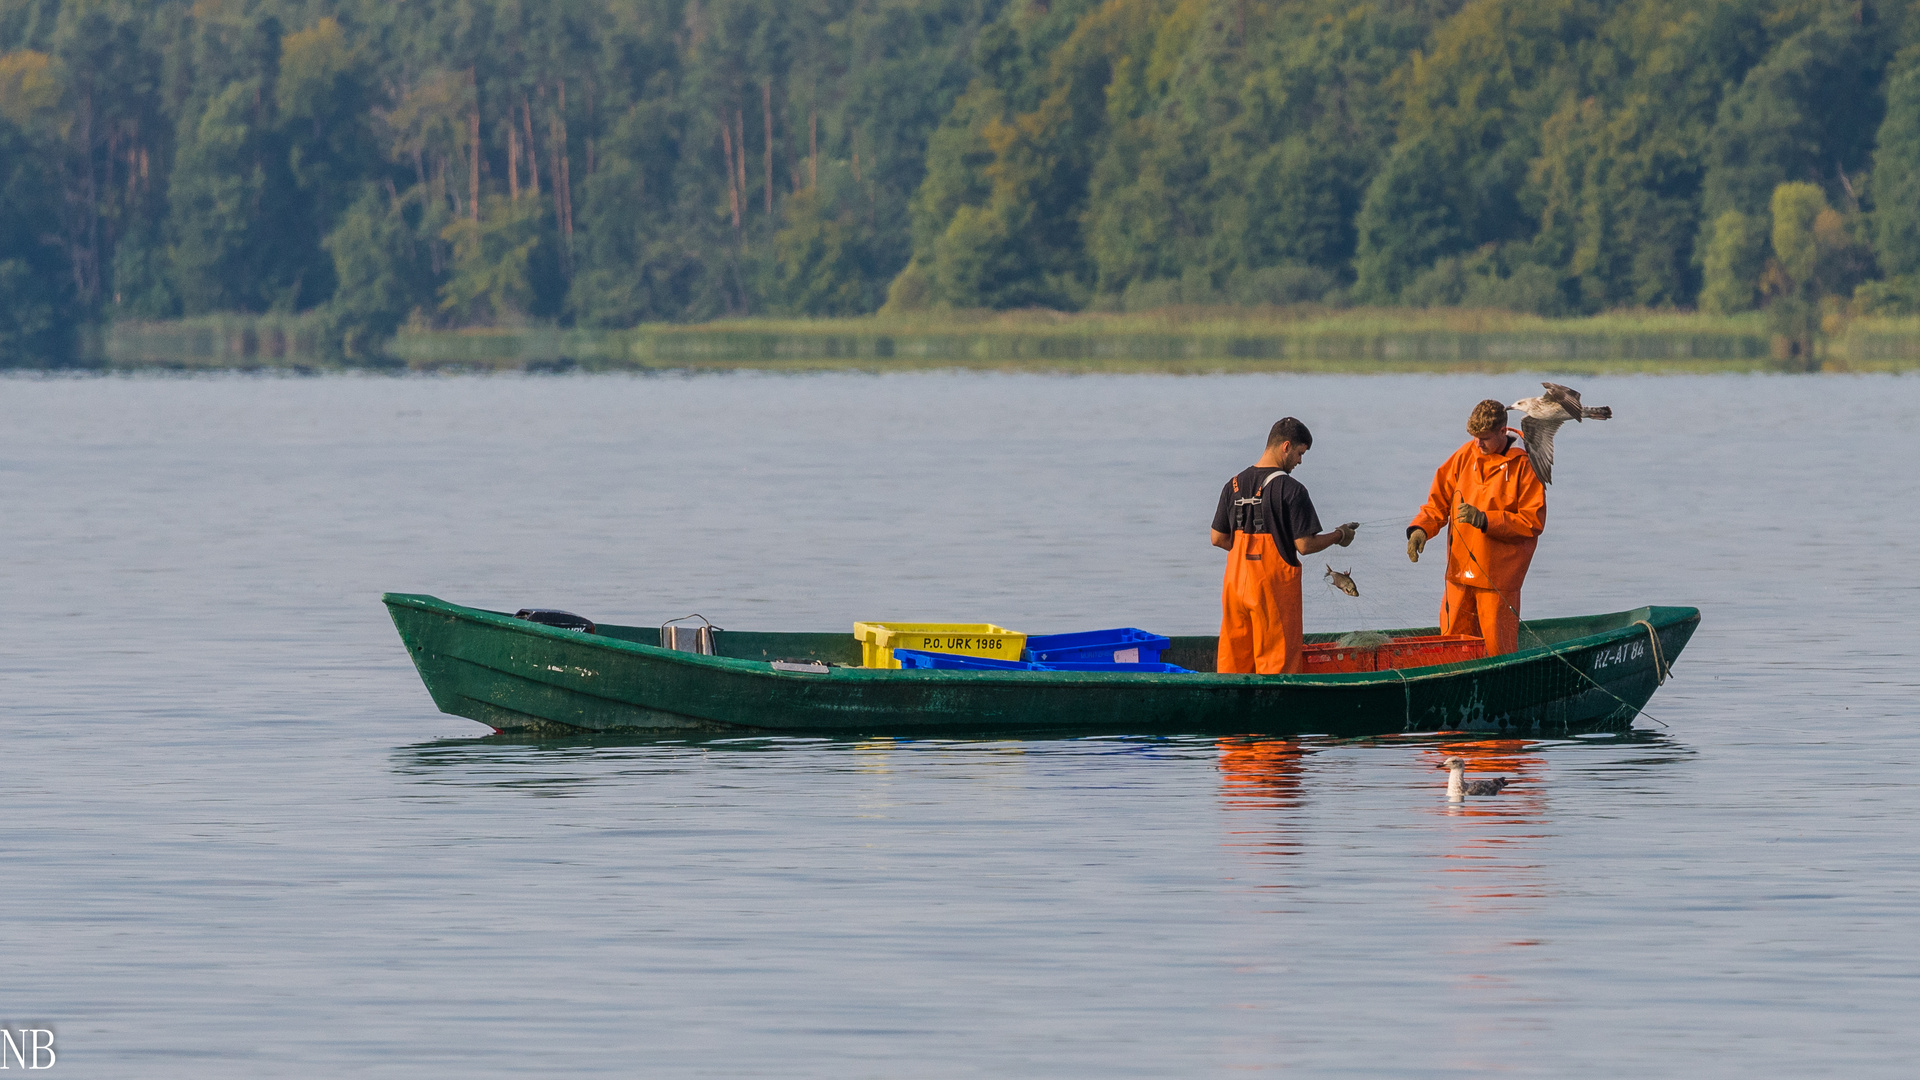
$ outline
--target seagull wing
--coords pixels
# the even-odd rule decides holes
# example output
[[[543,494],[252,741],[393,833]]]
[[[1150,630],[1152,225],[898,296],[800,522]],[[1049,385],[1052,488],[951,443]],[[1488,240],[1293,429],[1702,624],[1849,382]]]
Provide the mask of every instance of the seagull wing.
[[[1554,436],[1565,421],[1561,419],[1540,419],[1528,414],[1522,417],[1522,429],[1527,453],[1535,471],[1544,483],[1550,484],[1554,457]]]
[[[1544,382],[1540,384],[1548,391],[1544,396],[1547,400],[1559,405],[1572,419],[1578,421],[1583,419],[1584,410],[1579,393],[1563,385]]]

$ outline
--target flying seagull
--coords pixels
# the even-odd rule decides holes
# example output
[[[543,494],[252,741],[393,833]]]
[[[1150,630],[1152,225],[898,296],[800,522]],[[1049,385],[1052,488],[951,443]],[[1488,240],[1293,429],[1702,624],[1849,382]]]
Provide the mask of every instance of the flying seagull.
[[[1544,483],[1550,483],[1554,454],[1554,436],[1563,423],[1570,419],[1579,422],[1589,419],[1606,420],[1612,417],[1611,407],[1584,407],[1578,392],[1562,385],[1542,382],[1545,394],[1517,401],[1508,408],[1523,412],[1522,427],[1527,452],[1535,471]]]
[[[1457,756],[1450,757],[1436,767],[1449,770],[1448,795],[1449,801],[1462,801],[1465,795],[1487,796],[1499,794],[1510,781],[1505,777],[1464,781],[1465,761]]]

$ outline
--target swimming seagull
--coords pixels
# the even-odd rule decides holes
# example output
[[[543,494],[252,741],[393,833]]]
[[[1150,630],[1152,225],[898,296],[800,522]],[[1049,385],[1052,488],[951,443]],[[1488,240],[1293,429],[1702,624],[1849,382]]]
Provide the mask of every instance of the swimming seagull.
[[[1508,408],[1523,411],[1522,428],[1527,452],[1535,471],[1544,483],[1551,483],[1555,433],[1567,419],[1582,422],[1586,419],[1609,420],[1612,415],[1611,407],[1584,407],[1578,392],[1562,385],[1543,382],[1546,393],[1537,397],[1525,398],[1515,402]]]
[[[1505,777],[1465,781],[1464,776],[1466,764],[1464,760],[1456,756],[1447,759],[1436,767],[1450,770],[1447,793],[1450,801],[1462,801],[1465,795],[1487,796],[1499,794],[1510,781]]]

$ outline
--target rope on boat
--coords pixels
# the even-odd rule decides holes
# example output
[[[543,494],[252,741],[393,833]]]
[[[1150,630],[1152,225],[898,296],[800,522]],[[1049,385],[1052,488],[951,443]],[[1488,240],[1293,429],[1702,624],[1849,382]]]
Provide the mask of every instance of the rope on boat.
[[[1620,697],[1569,660],[1540,637],[1537,632],[1527,628],[1530,635],[1534,637],[1537,645],[1548,649],[1549,654],[1560,660],[1583,679],[1622,705],[1633,711],[1635,715],[1643,716],[1664,728],[1669,726],[1645,710],[1644,705],[1636,706]],[[1656,643],[1655,650],[1655,664],[1657,673],[1662,669],[1662,663]],[[1661,685],[1665,680],[1662,674],[1655,686]],[[1518,622],[1518,611],[1513,611]],[[1639,624],[1646,624],[1642,620]]]
[[[1617,695],[1569,660],[1544,640],[1521,619],[1518,610],[1502,596],[1502,602],[1515,616],[1517,625],[1534,637],[1537,646],[1546,648],[1550,654],[1567,666],[1583,679],[1639,716],[1643,716],[1664,728],[1670,727],[1645,710],[1644,705],[1636,706]],[[1654,639],[1654,654],[1657,679],[1656,687],[1664,683],[1664,660],[1651,624],[1644,620],[1638,620],[1634,625],[1646,625]],[[1477,557],[1468,547],[1467,554],[1479,566]],[[1490,581],[1492,576],[1481,566],[1482,573],[1487,573]]]
[[[1548,653],[1563,663],[1582,679],[1638,716],[1642,716],[1664,728],[1670,727],[1665,722],[1647,712],[1643,706],[1636,706],[1613,692],[1569,660],[1522,620],[1517,609],[1502,597],[1502,601],[1515,616],[1517,622],[1535,641],[1536,646],[1547,649]],[[1648,620],[1636,620],[1634,624],[1646,627],[1651,645],[1657,687],[1662,686],[1671,675],[1671,667],[1665,656],[1656,630]],[[1402,683],[1404,708],[1403,722],[1407,729],[1411,729],[1411,698],[1410,687],[1404,674],[1394,668]],[[1399,517],[1358,523],[1363,526],[1369,526],[1397,522]],[[1479,566],[1477,557],[1468,547],[1467,554]],[[1329,591],[1339,591],[1328,585]]]
[[[1648,620],[1636,620],[1634,625],[1640,625],[1647,628],[1653,656],[1657,679],[1657,686],[1663,685],[1670,673],[1670,666],[1665,659],[1660,641],[1654,627]]]

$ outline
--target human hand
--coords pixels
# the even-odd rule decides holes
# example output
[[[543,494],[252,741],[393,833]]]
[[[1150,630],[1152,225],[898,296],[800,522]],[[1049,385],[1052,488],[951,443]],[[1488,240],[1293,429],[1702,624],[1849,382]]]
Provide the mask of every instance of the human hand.
[[[1409,529],[1408,535],[1407,552],[1410,562],[1417,563],[1427,541],[1424,531],[1416,527]]]
[[[1483,530],[1487,527],[1488,521],[1485,513],[1472,505],[1461,502],[1458,507],[1456,513],[1456,521]]]
[[[1358,522],[1349,522],[1341,525],[1335,530],[1339,535],[1335,542],[1340,546],[1345,547],[1351,545],[1357,534]]]

